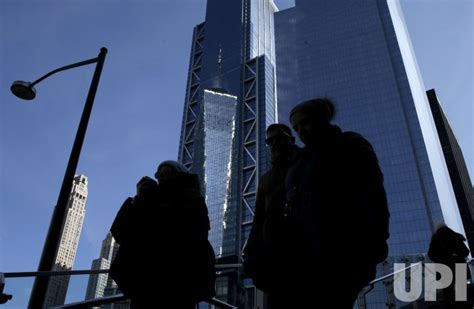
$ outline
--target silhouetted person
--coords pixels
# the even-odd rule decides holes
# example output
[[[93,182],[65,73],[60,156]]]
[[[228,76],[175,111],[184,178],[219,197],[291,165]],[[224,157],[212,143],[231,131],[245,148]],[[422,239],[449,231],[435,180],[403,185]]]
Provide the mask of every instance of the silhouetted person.
[[[288,263],[287,256],[295,254],[288,248],[289,237],[284,216],[284,210],[286,202],[286,195],[285,180],[288,169],[295,161],[299,149],[295,144],[295,140],[289,127],[283,124],[272,124],[266,130],[266,142],[270,150],[272,168],[260,178],[255,209],[256,209],[252,227],[244,252],[244,272],[252,279],[255,286],[268,294],[271,299],[274,294],[281,293],[289,282],[284,274],[285,264]]]
[[[352,132],[344,132],[337,126],[330,123],[335,113],[334,104],[328,99],[322,98],[303,102],[293,108],[290,115],[291,125],[305,145],[298,160],[288,173],[286,181],[288,206],[287,217],[294,222],[299,248],[293,253],[299,257],[294,269],[293,286],[289,293],[294,301],[292,308],[315,308],[323,302],[331,304],[331,308],[351,308],[360,290],[375,278],[377,264],[381,262],[387,257],[388,251],[387,240],[389,236],[389,216],[386,195],[383,184],[383,175],[380,169],[376,155],[370,143],[359,134]]]
[[[195,308],[196,303],[215,296],[215,256],[208,239],[209,223],[207,207],[201,194],[197,175],[189,173],[184,166],[174,161],[165,161],[159,165],[155,176],[160,184],[148,177],[142,178],[137,185],[137,195],[133,198],[128,198],[119,211],[111,228],[112,235],[121,246],[111,266],[111,276],[125,295],[131,298],[133,308]]]
[[[448,306],[450,305],[454,305],[455,299],[455,286],[456,276],[455,267],[457,263],[465,264],[470,251],[464,242],[466,241],[465,237],[461,234],[454,231],[445,225],[441,223],[432,236],[429,248],[428,255],[433,262],[443,264],[449,267],[453,275],[453,280],[450,286],[442,290],[443,297]],[[467,277],[462,279],[466,280],[471,278],[469,269],[466,264],[467,272]],[[457,306],[449,308],[463,308],[460,304],[456,304]]]
[[[3,292],[5,284],[4,275],[2,274],[0,274],[0,304],[3,304],[7,302],[12,299],[12,295],[8,294],[6,294]]]

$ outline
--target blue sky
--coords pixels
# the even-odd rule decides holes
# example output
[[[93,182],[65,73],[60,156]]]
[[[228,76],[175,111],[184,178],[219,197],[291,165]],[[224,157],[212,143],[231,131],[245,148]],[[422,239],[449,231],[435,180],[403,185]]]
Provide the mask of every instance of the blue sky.
[[[177,157],[182,112],[193,26],[204,20],[206,0],[74,0],[1,0],[0,8],[0,272],[36,270],[54,205],[57,198],[72,144],[95,65],[79,68],[55,75],[37,86],[38,98],[28,103],[11,95],[9,88],[13,80],[32,80],[57,67],[95,57],[103,45],[109,49],[77,172],[89,176],[89,194],[84,225],[74,269],[87,269],[99,254],[100,246],[122,201],[134,192],[136,182],[144,175],[152,176],[159,162]],[[473,121],[473,74],[474,9],[472,0],[402,0],[402,7],[426,89],[435,88],[461,145],[471,176],[474,172]],[[5,308],[25,308],[32,280],[26,279],[9,279],[5,290],[14,294],[14,300]],[[72,280],[70,300],[80,300],[84,296],[87,276]],[[293,1],[275,1],[280,8],[288,7]]]

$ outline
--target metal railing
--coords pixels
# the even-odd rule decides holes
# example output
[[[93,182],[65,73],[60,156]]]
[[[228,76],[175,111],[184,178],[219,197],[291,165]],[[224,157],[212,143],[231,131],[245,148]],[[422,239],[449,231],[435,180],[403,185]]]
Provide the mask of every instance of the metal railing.
[[[25,272],[11,272],[3,273],[4,277],[7,278],[33,277],[52,276],[76,275],[97,274],[105,273],[109,273],[109,269],[103,269],[99,270],[81,270],[59,271],[47,271]]]
[[[407,270],[424,264],[423,262],[419,262],[417,263],[411,264],[411,265],[402,269],[393,272],[376,279],[372,280],[368,285],[363,288],[358,297],[359,301],[359,309],[366,309],[367,307],[366,299],[366,295],[374,289],[374,285],[380,282],[393,277],[400,273],[404,272]]]
[[[63,309],[61,308],[74,309],[89,308],[91,307],[104,305],[114,303],[116,302],[128,300],[128,298],[122,294],[118,294],[116,295],[103,297],[101,298],[82,301],[77,302],[54,307],[51,309]]]
[[[104,269],[100,270],[81,270],[59,271],[14,272],[0,273],[0,279],[7,278],[33,277],[50,276],[100,274],[109,273],[109,269]],[[64,308],[71,309],[89,308],[94,306],[98,306],[117,302],[129,299],[122,294],[116,294],[118,295],[109,296],[96,299],[86,300],[55,307],[52,309],[60,309]],[[359,295],[359,309],[364,309],[367,307],[366,302],[366,295],[373,290],[375,284],[391,278],[414,267],[423,266],[425,262],[418,262],[373,280],[363,289]],[[204,301],[219,308],[232,309],[238,308],[215,298],[211,298]],[[243,266],[240,262],[233,264],[216,264],[214,268],[218,269],[239,268]],[[2,281],[2,290],[0,290],[0,295],[3,289],[4,281]]]
[[[0,273],[0,296],[10,297],[5,302],[11,299],[11,295],[3,294],[4,278],[38,277],[53,276],[76,275],[85,275],[109,273],[109,269],[102,269],[98,270],[81,270],[59,271],[46,271],[24,272],[10,272]],[[109,296],[96,299],[81,301],[60,306],[54,307],[52,309],[60,309],[64,308],[73,309],[88,308],[117,302],[127,300],[128,298],[122,294],[116,294],[118,295]],[[238,309],[236,307],[214,298],[203,301],[219,308],[230,309]],[[243,265],[239,263],[233,264],[216,264],[214,268],[219,269],[239,268]]]
[[[96,299],[77,302],[51,308],[54,309],[84,309],[89,308],[94,306],[98,306],[117,302],[129,299],[122,294],[116,294],[118,295],[109,296]],[[203,302],[205,302],[215,306],[219,308],[228,309],[237,309],[237,307],[231,305],[219,300],[215,298],[211,298],[213,299],[208,299]]]
[[[74,275],[97,274],[105,273],[109,273],[109,269],[101,269],[99,270],[81,270],[59,271],[46,271],[24,272],[10,272],[0,273],[3,274],[4,278],[9,278],[30,277],[51,276]],[[216,264],[215,269],[239,268],[243,265],[239,263],[233,264]]]

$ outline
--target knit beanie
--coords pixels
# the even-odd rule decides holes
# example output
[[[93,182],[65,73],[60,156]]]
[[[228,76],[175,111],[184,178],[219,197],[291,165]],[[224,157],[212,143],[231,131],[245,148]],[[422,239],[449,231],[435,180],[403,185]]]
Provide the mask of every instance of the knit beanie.
[[[170,160],[166,160],[168,161],[164,161],[159,165],[157,170],[159,170],[162,166],[166,166],[170,167],[177,172],[190,173],[188,169],[183,165],[180,163],[176,161]]]
[[[297,105],[291,110],[290,115],[291,120],[292,115],[298,112],[308,114],[310,114],[313,120],[320,122],[324,122],[329,123],[335,115],[335,108],[334,104],[330,99],[326,98],[316,98],[318,99],[313,99],[302,102]]]

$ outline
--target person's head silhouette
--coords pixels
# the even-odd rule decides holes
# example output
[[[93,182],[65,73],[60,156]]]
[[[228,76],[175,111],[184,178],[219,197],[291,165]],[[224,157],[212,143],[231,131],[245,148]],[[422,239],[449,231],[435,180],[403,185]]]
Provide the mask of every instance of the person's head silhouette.
[[[278,164],[280,160],[284,160],[290,156],[292,152],[295,143],[295,139],[292,134],[291,129],[287,126],[283,124],[272,124],[267,128],[265,141],[270,150],[271,158],[272,162]]]
[[[189,173],[189,171],[185,166],[178,162],[170,160],[166,161],[164,161],[158,166],[157,171],[155,174],[155,177],[158,181],[160,185],[164,185],[168,184],[174,180],[177,177],[178,173]]]
[[[335,108],[333,103],[330,99],[324,98],[317,98],[300,103],[293,108],[290,113],[290,123],[302,142],[307,146],[312,146],[318,143],[325,134],[327,130],[330,126],[330,122],[335,114]]]

